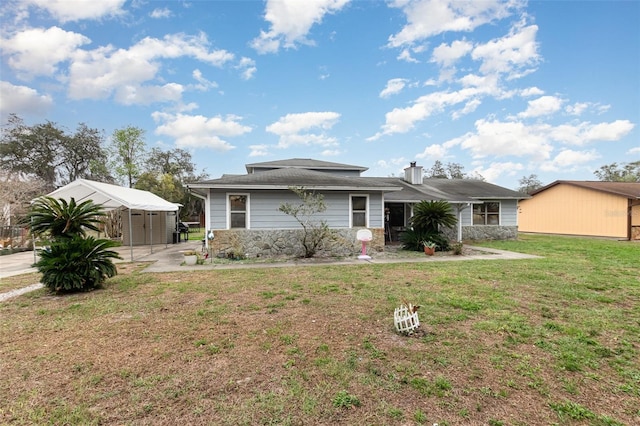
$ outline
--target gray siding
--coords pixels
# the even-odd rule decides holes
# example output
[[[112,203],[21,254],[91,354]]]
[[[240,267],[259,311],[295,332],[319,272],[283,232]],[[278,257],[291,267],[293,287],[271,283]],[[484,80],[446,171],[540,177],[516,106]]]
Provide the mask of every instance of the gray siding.
[[[517,200],[482,200],[488,202],[500,202],[500,226],[517,226]],[[473,210],[471,206],[462,211],[462,226],[472,226],[472,214]]]
[[[294,218],[279,211],[280,205],[287,202],[295,205],[300,203],[300,199],[291,191],[264,190],[260,191],[243,191],[211,190],[211,210],[210,229],[227,229],[227,219],[226,202],[227,194],[234,193],[249,193],[249,228],[253,230],[286,229],[296,229],[301,227]],[[327,209],[324,213],[316,215],[319,220],[326,220],[330,228],[349,228],[350,195],[369,195],[368,211],[370,228],[383,228],[383,207],[382,194],[378,193],[370,194],[366,193],[343,191],[322,192]]]

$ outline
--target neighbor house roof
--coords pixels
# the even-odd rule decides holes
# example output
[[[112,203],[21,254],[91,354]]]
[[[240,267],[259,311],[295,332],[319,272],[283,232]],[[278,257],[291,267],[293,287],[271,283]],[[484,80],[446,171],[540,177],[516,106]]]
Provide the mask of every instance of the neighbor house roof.
[[[150,192],[129,188],[83,179],[78,179],[48,194],[51,197],[68,201],[72,198],[79,203],[87,200],[91,200],[96,204],[100,205],[106,210],[111,210],[123,207],[133,210],[156,211],[178,211],[179,205],[168,201]]]
[[[596,181],[578,181],[558,180],[538,189],[530,194],[534,195],[557,185],[564,184],[583,188],[625,197],[632,199],[640,199],[640,182],[618,182]]]
[[[274,169],[285,168],[297,168],[315,170],[331,170],[354,171],[363,172],[369,169],[368,168],[360,166],[337,163],[312,159],[292,158],[293,159],[280,160],[267,162],[253,163],[245,165],[248,173],[253,173],[254,169],[259,168],[270,168]]]
[[[190,184],[188,188],[210,188],[242,190],[256,189],[287,189],[292,186],[302,186],[308,189],[327,190],[352,190],[397,191],[402,187],[376,178],[354,177],[342,176],[300,168],[281,168],[243,175],[225,175],[218,179],[208,180]]]

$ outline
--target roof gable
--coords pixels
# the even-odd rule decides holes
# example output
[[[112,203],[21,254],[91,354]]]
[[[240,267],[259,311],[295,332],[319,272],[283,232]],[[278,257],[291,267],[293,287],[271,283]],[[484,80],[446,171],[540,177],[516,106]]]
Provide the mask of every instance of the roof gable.
[[[619,182],[597,181],[572,181],[558,180],[533,192],[532,195],[539,193],[558,185],[564,184],[597,191],[615,195],[617,195],[632,199],[640,199],[640,182]]]

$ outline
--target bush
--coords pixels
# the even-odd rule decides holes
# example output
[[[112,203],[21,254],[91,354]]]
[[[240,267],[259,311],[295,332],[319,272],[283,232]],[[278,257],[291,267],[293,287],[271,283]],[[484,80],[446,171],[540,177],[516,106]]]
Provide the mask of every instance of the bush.
[[[35,265],[42,274],[42,283],[49,289],[58,293],[76,291],[86,291],[101,287],[106,278],[117,275],[117,270],[111,259],[120,258],[117,252],[108,249],[119,245],[111,240],[97,239],[91,237],[83,238],[77,235],[73,237],[56,241],[51,244],[50,248],[41,252],[40,259]]]
[[[400,240],[403,244],[403,249],[415,251],[424,251],[423,241],[431,241],[436,243],[436,251],[448,251],[450,247],[449,242],[445,237],[438,233],[433,233],[421,230],[413,229],[408,229],[400,235]]]

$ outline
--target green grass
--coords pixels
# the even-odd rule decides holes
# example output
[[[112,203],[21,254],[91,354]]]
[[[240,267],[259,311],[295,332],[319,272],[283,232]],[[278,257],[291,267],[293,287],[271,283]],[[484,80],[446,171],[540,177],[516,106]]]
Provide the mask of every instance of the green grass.
[[[135,272],[110,279],[103,290],[54,298],[42,290],[0,303],[0,353],[4,374],[0,389],[0,424],[152,424],[156,422],[191,424],[496,424],[622,425],[640,423],[640,272],[640,244],[596,239],[523,235],[518,241],[483,243],[492,247],[535,254],[541,259],[446,262],[226,270],[156,274]],[[421,331],[412,337],[395,334],[392,319],[393,309],[405,300],[420,306]]]

